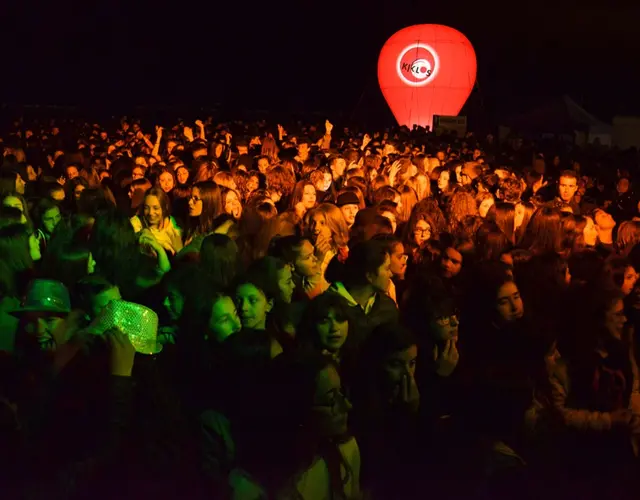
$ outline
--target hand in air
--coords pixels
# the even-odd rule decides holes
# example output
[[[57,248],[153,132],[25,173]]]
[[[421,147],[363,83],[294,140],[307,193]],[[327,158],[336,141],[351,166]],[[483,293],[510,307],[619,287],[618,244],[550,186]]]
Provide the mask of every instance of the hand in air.
[[[436,372],[439,376],[446,377],[451,375],[457,366],[459,359],[459,353],[456,345],[457,339],[450,339],[446,341],[444,349],[441,352],[437,346],[434,349],[434,358],[436,366]]]

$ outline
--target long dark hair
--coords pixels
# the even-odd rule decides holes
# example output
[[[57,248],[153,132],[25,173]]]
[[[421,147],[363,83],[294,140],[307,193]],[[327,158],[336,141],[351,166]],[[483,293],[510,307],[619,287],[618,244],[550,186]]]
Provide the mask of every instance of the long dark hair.
[[[143,256],[139,249],[137,238],[128,216],[115,211],[109,211],[96,218],[89,241],[89,248],[101,274],[120,288],[124,296],[135,287],[136,280],[140,273]]]
[[[149,226],[144,215],[144,203],[147,197],[152,196],[157,198],[162,211],[162,225],[164,225],[167,218],[169,218],[171,214],[171,204],[169,196],[159,187],[152,187],[145,192],[143,200],[138,209],[138,216],[144,228]]]
[[[193,185],[193,188],[197,188],[200,193],[200,197],[203,203],[202,212],[194,222],[190,217],[190,223],[186,235],[185,241],[197,235],[205,235],[214,231],[215,227],[215,221],[217,217],[224,213],[222,202],[222,197],[220,188],[214,181],[202,181]]]
[[[322,436],[308,427],[309,416],[314,403],[314,396],[320,372],[330,366],[336,367],[332,359],[317,352],[296,351],[278,356],[271,362],[269,376],[265,378],[264,388],[261,392],[264,400],[259,402],[256,408],[261,408],[264,412],[260,419],[263,424],[255,431],[250,433],[250,442],[240,444],[241,451],[240,462],[246,461],[249,470],[255,471],[258,478],[267,488],[268,492],[275,495],[288,486],[295,488],[295,484],[289,482],[310,467],[319,456],[327,462],[332,490],[342,492],[352,472],[338,451],[336,439]],[[341,466],[347,470],[347,476],[344,481],[341,476]],[[347,440],[349,436],[338,437],[338,442]]]
[[[224,289],[226,289],[231,285],[237,274],[239,261],[238,248],[235,242],[226,235],[213,233],[209,235],[203,240],[200,252],[200,262],[203,269],[210,277],[214,286]]]

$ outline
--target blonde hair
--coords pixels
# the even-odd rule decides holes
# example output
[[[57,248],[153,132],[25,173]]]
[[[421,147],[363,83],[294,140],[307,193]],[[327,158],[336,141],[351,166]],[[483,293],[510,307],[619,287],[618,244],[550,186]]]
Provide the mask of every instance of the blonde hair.
[[[305,217],[305,224],[308,228],[308,224],[314,214],[319,213],[323,215],[332,235],[332,239],[335,246],[339,248],[347,245],[349,238],[349,233],[348,226],[340,209],[335,205],[331,203],[323,203],[308,212]]]
[[[622,256],[627,257],[631,250],[640,240],[640,222],[634,221],[626,221],[621,223],[618,229],[616,243],[619,252]]]
[[[234,191],[238,190],[237,186],[232,174],[230,172],[222,171],[217,171],[214,176],[212,180],[221,187],[225,187]]]

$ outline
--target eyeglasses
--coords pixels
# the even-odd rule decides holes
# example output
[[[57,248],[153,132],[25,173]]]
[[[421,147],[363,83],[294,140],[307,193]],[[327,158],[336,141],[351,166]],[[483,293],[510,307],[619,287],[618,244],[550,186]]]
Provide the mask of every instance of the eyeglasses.
[[[431,229],[429,228],[424,229],[416,228],[414,230],[414,234],[419,235],[417,234],[427,235],[431,234]]]
[[[190,200],[197,203],[199,201],[201,201],[201,198],[192,195],[191,197],[190,195]]]
[[[453,314],[442,316],[435,318],[435,322],[439,325],[444,326],[448,326],[452,324],[455,326],[455,325],[459,324],[458,316],[458,312],[454,312]]]

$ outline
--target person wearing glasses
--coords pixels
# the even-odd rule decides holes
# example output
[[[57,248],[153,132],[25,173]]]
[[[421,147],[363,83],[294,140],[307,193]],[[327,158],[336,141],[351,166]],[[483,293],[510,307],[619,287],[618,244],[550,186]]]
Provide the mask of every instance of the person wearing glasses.
[[[189,217],[185,239],[185,245],[189,245],[192,241],[196,240],[200,242],[209,234],[213,233],[216,228],[215,223],[218,216],[224,213],[221,190],[219,186],[213,181],[202,181],[193,185],[188,203],[188,209]]]
[[[261,398],[252,415],[253,429],[250,440],[238,443],[238,464],[229,477],[229,483],[237,498],[329,498],[360,499],[360,452],[357,441],[349,432],[348,417],[352,405],[344,394],[340,375],[332,357],[311,351],[295,351],[281,355],[272,360],[260,394]]]
[[[405,227],[403,241],[404,246],[407,253],[412,264],[419,264],[422,260],[422,251],[427,242],[432,239],[437,239],[437,230],[432,218],[425,210],[417,209],[412,213]]]

